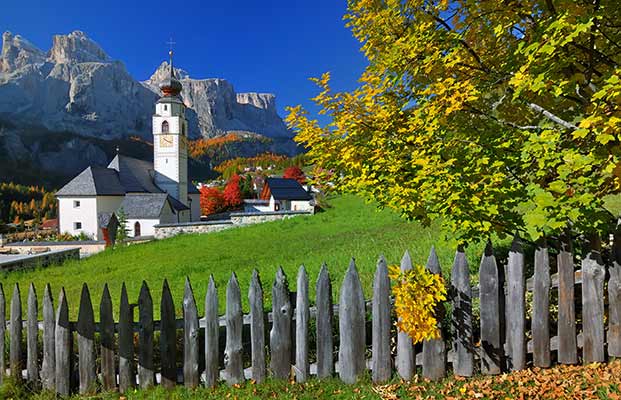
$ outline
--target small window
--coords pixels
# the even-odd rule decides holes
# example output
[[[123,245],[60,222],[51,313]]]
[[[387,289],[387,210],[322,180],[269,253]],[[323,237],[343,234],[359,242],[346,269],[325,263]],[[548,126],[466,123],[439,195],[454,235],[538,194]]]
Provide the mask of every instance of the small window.
[[[274,211],[280,211],[280,205],[279,203],[275,203],[274,207]]]
[[[140,237],[141,235],[141,227],[139,222],[135,222],[134,229],[134,237]]]
[[[77,230],[82,229],[82,223],[80,222],[74,222],[74,229]]]
[[[76,201],[73,202],[74,208],[80,208],[81,202],[76,200]]]
[[[185,123],[184,125],[183,123],[183,136],[187,136],[186,127]]]
[[[161,132],[164,133],[168,133],[169,131],[169,123],[166,121],[164,121],[161,126]]]
[[[164,111],[167,111],[168,109],[167,105],[164,105]]]

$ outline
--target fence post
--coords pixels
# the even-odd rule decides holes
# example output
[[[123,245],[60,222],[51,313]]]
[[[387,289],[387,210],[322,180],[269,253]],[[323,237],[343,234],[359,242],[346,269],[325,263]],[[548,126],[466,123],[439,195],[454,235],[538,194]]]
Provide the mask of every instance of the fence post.
[[[114,351],[114,323],[112,306],[112,302],[107,283],[104,286],[100,303],[100,328],[101,368],[102,386],[105,391],[111,391],[116,389],[116,375]]]
[[[154,327],[153,316],[153,307],[152,298],[147,283],[143,281],[140,292],[138,301],[139,309],[139,330],[138,353],[138,370],[139,384],[142,389],[148,388],[154,385],[154,375],[155,373],[153,355],[153,331]]]
[[[290,296],[286,276],[282,268],[283,267],[279,267],[272,289],[272,313],[273,319],[272,328],[270,332],[270,344],[271,354],[270,367],[275,378],[280,379],[288,379],[291,371],[291,353],[292,349],[291,326],[291,319],[292,321]]]
[[[22,378],[22,354],[21,350],[22,334],[22,319],[21,298],[19,286],[17,283],[15,284],[11,303],[10,344],[10,367],[11,375],[14,379],[21,380]]]
[[[604,306],[603,302],[604,298],[603,287],[605,272],[605,268],[601,257],[600,246],[600,239],[598,235],[593,235],[590,239],[589,248],[589,252],[586,257],[582,260],[582,308],[583,330],[583,357],[584,363],[601,362],[605,362],[604,345]]]
[[[55,336],[55,378],[56,392],[62,396],[69,396],[71,389],[72,361],[71,356],[73,352],[72,343],[72,335],[69,322],[69,314],[65,291],[63,286],[60,293],[56,317]]]
[[[415,372],[416,364],[414,347],[410,336],[406,333],[398,329],[397,339],[396,369],[400,377],[405,380],[410,380]],[[409,251],[406,251],[401,261],[400,267],[402,272],[404,272],[412,269],[412,263]]]
[[[452,309],[452,322],[453,344],[454,355],[453,366],[454,374],[458,376],[471,377],[474,372],[474,355],[473,336],[472,313],[472,293],[469,276],[469,269],[465,252],[463,246],[459,246],[456,252],[451,274],[451,293],[453,306]]]
[[[339,375],[341,380],[346,383],[351,384],[355,383],[360,375],[365,371],[366,367],[365,363],[366,331],[365,322],[366,318],[365,301],[354,259],[353,258],[347,271],[340,291],[339,306],[339,332],[340,336],[339,349]]]
[[[578,362],[577,353],[577,344],[575,318],[575,306],[574,293],[575,277],[573,255],[571,237],[564,234],[561,238],[559,253],[557,257],[557,264],[559,281],[558,312],[558,362],[562,364],[574,364]]]
[[[35,288],[33,283],[31,283],[29,288],[28,301],[28,307],[27,312],[28,316],[27,327],[27,380],[32,384],[35,389],[39,387],[38,356],[38,302]]]
[[[607,341],[608,343],[608,356],[621,357],[621,232],[615,232],[612,251],[612,265],[610,268],[610,276],[608,284],[609,310],[609,321]]]
[[[332,287],[327,265],[324,263],[321,268],[316,285],[316,302],[317,312],[316,321],[317,375],[318,378],[328,378],[332,376],[334,372],[333,341],[332,325],[333,323],[333,308]]]
[[[444,341],[442,337],[442,329],[441,325],[444,318],[444,304],[439,304],[435,310],[435,315],[438,322],[437,329],[439,330],[440,338],[427,340],[423,341],[423,377],[432,380],[439,380],[445,377],[446,373],[446,351]],[[432,246],[430,254],[427,261],[426,268],[429,272],[441,276],[441,270],[438,258],[434,247]]]
[[[249,290],[250,316],[251,350],[252,378],[256,383],[261,383],[265,380],[266,374],[265,341],[265,319],[262,284],[257,270],[254,268]]]
[[[372,378],[374,383],[382,383],[388,381],[391,375],[391,352],[390,345],[391,323],[390,314],[391,310],[390,305],[390,280],[388,274],[387,264],[384,256],[380,256],[375,273],[373,287],[372,312]]]
[[[296,317],[296,344],[295,348],[296,356],[296,366],[295,373],[297,382],[305,382],[308,378],[310,373],[309,369],[308,348],[308,328],[310,316],[309,307],[308,280],[307,274],[303,264],[299,269],[296,288],[296,307],[295,311]]]
[[[542,240],[537,246],[535,253],[534,268],[533,312],[532,321],[533,351],[533,362],[536,367],[549,368],[551,363],[550,356],[549,311],[549,298],[551,282],[550,276],[548,248],[545,240]]]
[[[480,290],[480,308],[481,364],[481,373],[489,375],[499,374],[501,371],[501,365],[503,357],[503,352],[501,340],[501,326],[500,319],[505,316],[500,316],[500,301],[499,273],[491,242],[488,241],[484,254],[482,258],[479,272]]]
[[[118,335],[119,345],[119,390],[121,394],[126,393],[135,386],[135,375],[133,366],[134,354],[134,339],[133,324],[134,320],[133,311],[129,303],[125,284],[123,281],[121,292],[119,315]]]
[[[210,275],[205,301],[205,387],[214,387],[217,383],[219,375],[219,329],[218,300],[217,289],[212,275]]]
[[[6,325],[6,303],[4,291],[2,283],[0,283],[0,346],[0,386],[3,382],[5,373],[5,347]]]
[[[170,389],[174,388],[177,382],[176,349],[176,320],[174,303],[167,280],[163,280],[162,293],[160,307],[160,341],[161,375],[160,384],[164,387]]]
[[[508,353],[512,371],[525,369],[526,363],[525,316],[525,288],[524,265],[524,256],[521,242],[517,234],[513,240],[509,254],[507,269],[507,301],[510,306],[506,308]]]
[[[95,388],[95,378],[94,330],[95,332],[93,309],[88,287],[85,282],[82,288],[77,325],[79,364],[78,362],[79,372],[79,390],[80,394],[92,393]]]
[[[187,388],[193,389],[199,386],[199,373],[198,369],[199,357],[199,349],[198,338],[199,334],[198,313],[192,288],[188,277],[186,277],[183,304],[184,326],[184,383]]]
[[[42,384],[43,390],[54,390],[55,386],[55,319],[53,302],[50,285],[48,283],[45,288],[43,300],[43,358],[41,372]]]
[[[233,272],[227,286],[226,307],[226,342],[224,360],[226,375],[226,380],[229,385],[238,384],[244,382],[244,376],[242,360],[242,336],[243,318],[241,304],[241,293],[235,272]]]

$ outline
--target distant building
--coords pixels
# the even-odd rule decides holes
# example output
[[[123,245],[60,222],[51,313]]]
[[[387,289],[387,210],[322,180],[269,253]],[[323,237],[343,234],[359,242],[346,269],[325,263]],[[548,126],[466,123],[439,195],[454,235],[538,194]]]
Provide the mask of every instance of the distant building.
[[[294,179],[278,178],[266,178],[261,192],[260,199],[256,200],[245,200],[245,212],[252,212],[283,211],[314,211],[314,201],[312,196],[305,190],[303,186]]]
[[[75,235],[84,233],[98,240],[104,240],[108,228],[109,217],[113,212],[118,217],[123,213],[127,221],[127,229],[129,236],[149,236],[155,234],[153,226],[158,224],[196,221],[200,221],[200,194],[188,178],[188,163],[187,122],[185,116],[185,106],[179,95],[182,88],[181,83],[175,78],[171,50],[170,77],[160,85],[163,95],[156,103],[153,119],[154,151],[154,162],[152,163],[117,154],[107,167],[90,166],[68,183],[56,193],[59,205],[59,232]]]

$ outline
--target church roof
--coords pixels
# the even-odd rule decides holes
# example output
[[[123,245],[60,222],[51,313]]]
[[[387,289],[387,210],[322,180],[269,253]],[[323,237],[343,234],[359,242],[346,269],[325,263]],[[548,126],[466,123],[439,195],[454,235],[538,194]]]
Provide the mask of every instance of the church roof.
[[[120,155],[116,155],[114,159],[109,163],[108,168],[117,171],[121,183],[127,193],[163,193],[163,191],[153,183],[154,173],[154,168],[152,163],[134,158]]]
[[[63,187],[55,194],[58,196],[104,196],[125,195],[125,190],[119,179],[118,173],[114,170],[102,167],[92,166],[86,169]]]
[[[156,219],[160,217],[165,204],[169,204],[172,209],[177,211],[186,210],[189,208],[166,193],[136,193],[134,194],[127,194],[118,210],[122,210],[128,219]]]

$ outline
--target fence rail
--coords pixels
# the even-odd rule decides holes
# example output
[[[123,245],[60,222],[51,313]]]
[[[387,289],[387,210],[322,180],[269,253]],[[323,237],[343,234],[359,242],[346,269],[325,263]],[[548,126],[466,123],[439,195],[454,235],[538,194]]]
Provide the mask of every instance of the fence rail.
[[[537,248],[534,257],[534,277],[525,278],[525,258],[520,241],[516,238],[509,252],[506,270],[498,264],[490,243],[485,250],[479,268],[479,287],[470,287],[468,261],[463,249],[457,249],[450,277],[451,316],[442,318],[443,307],[438,308],[438,321],[450,321],[450,326],[443,327],[444,337],[415,346],[406,334],[396,333],[396,351],[392,349],[394,320],[386,260],[380,256],[374,279],[372,300],[365,301],[355,262],[351,262],[341,285],[338,304],[333,304],[332,283],[327,266],[322,267],[316,282],[316,305],[311,307],[309,299],[309,279],[303,266],[297,276],[297,292],[291,295],[283,269],[278,270],[271,289],[272,312],[264,311],[264,293],[259,274],[254,271],[248,294],[250,314],[242,314],[241,292],[236,275],[232,274],[226,288],[217,288],[211,277],[205,297],[205,316],[199,319],[195,295],[190,282],[186,280],[183,300],[183,319],[176,319],[174,301],[167,282],[162,285],[159,321],[154,319],[151,291],[143,281],[137,304],[130,304],[125,286],[121,289],[118,323],[113,320],[113,300],[106,284],[99,302],[100,321],[95,323],[92,298],[87,285],[83,284],[77,321],[70,321],[65,293],[62,288],[55,307],[50,286],[45,287],[42,304],[43,321],[37,320],[40,303],[33,284],[29,287],[26,315],[23,319],[20,287],[16,284],[11,296],[7,321],[7,300],[0,286],[0,338],[9,337],[9,359],[5,360],[5,341],[0,339],[0,383],[7,371],[17,379],[26,379],[35,386],[53,390],[61,395],[94,393],[99,388],[126,392],[137,385],[144,388],[159,384],[169,388],[181,383],[192,389],[200,385],[215,386],[222,380],[231,386],[250,378],[260,383],[268,376],[304,382],[314,375],[320,378],[338,375],[343,382],[354,383],[369,368],[374,382],[385,382],[395,374],[409,380],[421,365],[423,377],[440,380],[450,370],[455,375],[469,377],[476,373],[493,374],[535,366],[546,368],[554,363],[575,364],[580,358],[585,362],[604,362],[607,356],[621,357],[621,240],[615,239],[608,268],[602,260],[599,241],[591,240],[589,252],[576,271],[570,241],[562,242],[556,258],[558,273],[551,275],[548,248],[544,245]],[[550,294],[553,287],[558,287],[558,320],[550,321]],[[441,274],[440,265],[433,247],[426,265],[430,273]],[[218,290],[226,290],[225,316],[218,315]],[[472,310],[472,295],[479,297],[480,318],[476,320]],[[401,270],[412,269],[411,256],[406,252],[401,262]],[[527,291],[532,291],[531,315],[527,315]],[[312,344],[309,331],[314,319],[316,332]],[[579,282],[581,294],[577,300],[573,295]],[[556,336],[551,336],[550,325],[557,327]],[[182,337],[183,350],[179,351],[177,344]],[[43,331],[41,344],[38,339],[39,331]],[[371,359],[366,358],[369,343]],[[607,276],[607,293],[603,288]],[[134,308],[139,311],[135,322]]]

